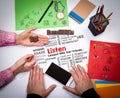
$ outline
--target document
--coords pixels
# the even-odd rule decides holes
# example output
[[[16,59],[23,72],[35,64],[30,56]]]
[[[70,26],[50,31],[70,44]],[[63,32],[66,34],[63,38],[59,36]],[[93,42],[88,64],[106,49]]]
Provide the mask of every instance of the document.
[[[85,68],[86,66],[88,57],[88,53],[86,48],[80,46],[83,46],[82,43],[85,44],[83,43],[84,41],[84,36],[82,35],[50,35],[49,38],[49,44],[43,47],[37,48],[33,50],[34,53],[37,57],[37,63],[43,68],[47,67],[52,62],[56,63],[58,65],[64,69],[68,71],[73,67],[71,66],[74,66],[78,64],[83,65]],[[80,44],[81,42],[81,45],[78,44]]]

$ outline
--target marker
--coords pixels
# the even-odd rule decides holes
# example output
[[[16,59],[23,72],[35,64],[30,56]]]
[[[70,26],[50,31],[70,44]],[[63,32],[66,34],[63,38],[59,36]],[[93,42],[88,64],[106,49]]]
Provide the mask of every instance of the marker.
[[[40,23],[43,18],[48,10],[51,6],[53,3],[53,1],[51,1],[51,2],[45,11],[42,16],[39,20],[38,23]]]

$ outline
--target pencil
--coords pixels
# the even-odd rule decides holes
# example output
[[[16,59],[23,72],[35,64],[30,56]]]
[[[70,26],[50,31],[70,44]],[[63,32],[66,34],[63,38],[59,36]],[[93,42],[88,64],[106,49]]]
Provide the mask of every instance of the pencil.
[[[97,24],[95,25],[102,24],[105,22],[110,20],[111,19],[107,19],[114,13],[112,12],[111,12],[104,21],[102,21],[94,24]]]
[[[53,4],[53,0],[51,2],[45,11],[42,16],[39,20],[38,23],[40,23],[43,18],[48,10],[51,6]]]
[[[96,22],[96,18],[99,10],[100,9],[100,5],[97,10],[96,14],[94,18],[94,22],[93,20],[94,24]]]
[[[107,17],[107,20],[113,13],[112,11]]]

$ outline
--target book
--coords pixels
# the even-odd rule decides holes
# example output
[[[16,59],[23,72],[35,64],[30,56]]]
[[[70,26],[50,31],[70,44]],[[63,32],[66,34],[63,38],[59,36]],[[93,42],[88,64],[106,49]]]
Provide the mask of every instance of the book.
[[[82,23],[88,16],[93,10],[95,7],[95,5],[89,1],[87,0],[80,0],[76,6],[74,7],[72,11],[70,11],[69,16],[79,23]]]

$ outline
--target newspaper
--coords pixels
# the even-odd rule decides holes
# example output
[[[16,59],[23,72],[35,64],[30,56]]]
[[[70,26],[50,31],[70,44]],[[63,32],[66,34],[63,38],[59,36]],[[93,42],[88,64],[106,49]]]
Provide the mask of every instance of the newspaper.
[[[37,62],[42,68],[46,68],[44,67],[51,65],[49,64],[53,62],[55,63],[61,67],[68,71],[73,67],[71,66],[74,66],[78,64],[82,64],[86,65],[87,64],[86,61],[87,63],[88,54],[87,50],[86,50],[82,47],[78,45],[81,43],[81,39],[84,39],[84,35],[50,35],[49,37],[49,41],[48,45],[41,47],[38,48],[33,50],[33,51],[37,58]]]

